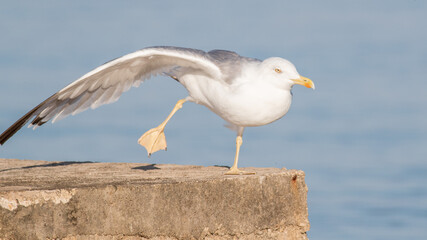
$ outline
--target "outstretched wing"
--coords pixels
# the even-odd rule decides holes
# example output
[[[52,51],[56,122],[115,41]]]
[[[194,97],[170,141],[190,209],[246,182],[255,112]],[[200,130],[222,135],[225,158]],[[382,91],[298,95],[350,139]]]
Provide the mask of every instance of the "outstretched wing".
[[[96,68],[59,91],[44,101],[27,113],[0,135],[0,145],[2,145],[30,120],[33,119],[30,125],[35,127],[40,126],[52,119],[52,123],[71,114],[73,115],[88,109],[89,107],[93,109],[105,104],[111,103],[117,101],[121,94],[129,89],[133,86],[137,87],[143,81],[154,75],[170,72],[177,68],[188,69],[189,73],[196,70],[198,74],[204,74],[214,79],[221,79],[222,74],[220,69],[207,55],[204,51],[186,48],[168,47],[150,47],[134,52],[108,62]]]

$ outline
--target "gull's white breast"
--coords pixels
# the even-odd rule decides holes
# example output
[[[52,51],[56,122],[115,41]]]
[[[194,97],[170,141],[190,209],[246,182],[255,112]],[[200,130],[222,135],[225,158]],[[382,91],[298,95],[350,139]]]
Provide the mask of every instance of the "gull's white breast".
[[[229,84],[218,81],[202,76],[187,76],[179,81],[185,86],[188,91],[192,101],[205,106],[228,122],[235,125],[244,127],[265,125],[277,120],[284,116],[288,111],[291,104],[292,96],[289,90],[280,89],[270,84],[260,81],[248,81],[237,84]]]

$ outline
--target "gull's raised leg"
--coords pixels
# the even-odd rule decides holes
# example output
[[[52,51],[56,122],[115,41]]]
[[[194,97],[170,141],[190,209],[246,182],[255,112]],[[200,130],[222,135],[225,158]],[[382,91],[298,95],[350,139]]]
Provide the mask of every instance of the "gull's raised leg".
[[[164,133],[164,129],[166,125],[171,118],[175,113],[177,110],[181,109],[183,104],[188,100],[186,99],[182,99],[177,102],[175,106],[171,112],[168,116],[158,127],[150,129],[139,138],[138,143],[146,148],[149,157],[153,153],[160,150],[166,150],[167,146],[165,137]]]
[[[237,164],[238,166],[238,161],[240,148],[242,144],[242,137],[244,128],[239,126],[238,135],[236,138],[236,152],[233,166],[231,167],[229,171],[224,174],[227,175],[252,175],[256,173],[254,172],[249,172],[243,171],[238,169]]]

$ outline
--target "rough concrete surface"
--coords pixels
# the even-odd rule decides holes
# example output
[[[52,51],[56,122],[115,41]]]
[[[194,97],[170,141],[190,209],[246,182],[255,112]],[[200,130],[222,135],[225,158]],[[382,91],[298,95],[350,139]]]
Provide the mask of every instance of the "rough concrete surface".
[[[246,168],[250,171],[257,171],[256,175],[225,176],[226,167],[213,167],[127,163],[59,162],[7,159],[0,159],[0,239],[132,239],[216,239],[307,239],[306,233],[309,229],[307,202],[307,188],[305,184],[303,171],[272,168]]]

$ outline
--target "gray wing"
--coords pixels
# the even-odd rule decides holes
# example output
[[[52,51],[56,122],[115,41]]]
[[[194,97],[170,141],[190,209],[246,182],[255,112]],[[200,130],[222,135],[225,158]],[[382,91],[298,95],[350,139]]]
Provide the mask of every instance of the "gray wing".
[[[154,75],[170,72],[177,68],[184,69],[188,72],[195,71],[199,74],[202,73],[214,79],[222,79],[223,75],[219,67],[204,51],[186,48],[168,47],[150,47],[134,52],[106,63],[96,68],[56,93],[38,105],[21,118],[0,135],[0,145],[3,144],[28,122],[33,119],[30,125],[34,127],[40,126],[50,120],[54,122],[71,114],[73,115],[90,108],[94,109],[102,105],[117,101],[121,94],[127,91],[133,86],[137,87],[143,81]]]
[[[242,66],[245,64],[252,62],[261,62],[260,60],[252,58],[243,57],[236,53],[231,51],[221,50],[212,50],[207,53],[207,57],[219,67],[222,74],[224,75],[222,80],[228,83],[232,83],[233,79],[234,79],[241,74]]]

